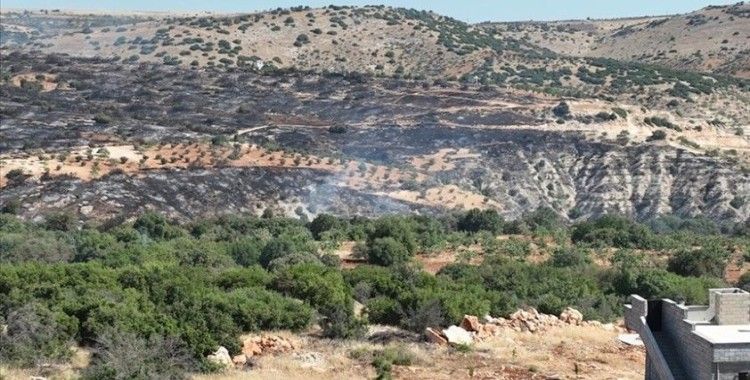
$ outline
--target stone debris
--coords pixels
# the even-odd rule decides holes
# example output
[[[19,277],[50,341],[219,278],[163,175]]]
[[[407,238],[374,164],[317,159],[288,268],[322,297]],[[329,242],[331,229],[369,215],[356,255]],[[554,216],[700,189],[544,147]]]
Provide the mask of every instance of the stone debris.
[[[241,367],[247,364],[247,359],[246,355],[242,354],[241,354],[239,355],[234,356],[232,360],[235,366],[237,366]]]
[[[448,345],[448,341],[442,334],[442,333],[432,328],[426,328],[425,331],[425,336],[427,340],[429,342],[441,345]]]
[[[461,323],[460,327],[461,327],[468,331],[480,331],[482,327],[481,324],[476,316],[466,315],[465,315]]]
[[[290,352],[299,348],[297,344],[290,339],[285,338],[273,335],[264,335],[254,336],[245,339],[243,343],[242,353],[232,358],[232,361],[236,366],[241,367],[247,364],[249,358],[267,354],[273,354]]]
[[[569,324],[580,325],[583,321],[583,315],[578,310],[568,307],[560,314],[560,320],[564,322]]]
[[[233,366],[233,362],[231,358],[227,349],[220,345],[216,352],[207,356],[207,360],[222,367],[227,368]]]
[[[493,336],[500,335],[505,330],[534,333],[542,332],[552,327],[573,326],[593,326],[609,331],[626,332],[624,328],[610,323],[604,324],[598,321],[584,321],[582,313],[576,309],[568,307],[558,316],[540,313],[535,308],[519,309],[505,318],[496,318],[486,314],[481,320],[477,316],[465,315],[459,326],[451,326],[447,329],[441,331],[437,329],[427,328],[424,333],[426,340],[433,343],[444,345],[449,344],[466,344],[466,341],[480,340]],[[464,335],[462,331],[467,333],[471,340]]]

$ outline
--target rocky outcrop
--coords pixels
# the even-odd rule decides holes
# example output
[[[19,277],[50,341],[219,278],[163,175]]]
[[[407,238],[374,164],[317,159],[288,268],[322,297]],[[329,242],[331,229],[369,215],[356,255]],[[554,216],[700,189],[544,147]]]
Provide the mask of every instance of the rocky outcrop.
[[[446,345],[449,343],[446,337],[443,336],[441,332],[435,329],[429,327],[426,328],[424,333],[425,337],[428,342],[437,344],[442,345]]]
[[[578,310],[568,307],[560,314],[559,319],[564,323],[570,324],[579,325],[583,322],[583,315]]]
[[[480,322],[478,317],[470,315],[464,315],[460,326],[451,326],[441,331],[431,328],[427,328],[424,333],[426,341],[440,345],[455,344],[470,344],[477,340],[481,340],[493,336],[501,335],[505,331],[513,330],[517,332],[540,333],[549,329],[570,326],[588,326],[597,327],[609,331],[626,332],[624,327],[616,326],[610,323],[606,324],[596,321],[584,321],[582,313],[575,309],[568,307],[558,316],[540,313],[535,308],[519,309],[505,318],[495,318],[488,315],[482,318],[484,323]]]
[[[263,334],[264,335],[252,336],[247,338],[243,341],[242,352],[232,358],[233,365],[240,367],[245,366],[251,358],[263,355],[285,353],[290,352],[297,349],[300,346],[291,339],[275,335],[271,335]]]

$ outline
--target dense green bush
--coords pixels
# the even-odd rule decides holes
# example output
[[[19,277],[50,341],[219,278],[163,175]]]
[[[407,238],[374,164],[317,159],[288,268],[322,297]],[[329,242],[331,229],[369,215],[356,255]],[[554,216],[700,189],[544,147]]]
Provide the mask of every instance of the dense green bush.
[[[211,370],[204,358],[221,344],[233,352],[239,350],[238,337],[242,332],[273,329],[301,330],[316,320],[327,337],[354,338],[363,335],[365,320],[354,315],[354,298],[366,305],[368,322],[397,325],[420,333],[425,327],[459,323],[464,314],[504,316],[526,305],[554,315],[571,305],[590,319],[610,320],[619,316],[626,296],[634,292],[647,297],[668,297],[695,303],[706,302],[706,288],[723,286],[720,277],[728,259],[728,246],[746,250],[750,243],[743,234],[747,226],[718,225],[703,218],[660,217],[641,224],[619,216],[606,216],[567,227],[552,209],[543,208],[506,223],[496,212],[475,210],[443,216],[388,216],[376,219],[319,216],[309,223],[281,217],[224,216],[181,225],[153,212],[142,215],[132,223],[107,223],[96,229],[55,213],[40,223],[21,222],[16,216],[0,214],[0,321],[8,326],[7,339],[0,339],[0,361],[14,365],[31,366],[68,359],[70,343],[91,346],[97,353],[83,378],[183,377],[186,371]],[[451,264],[432,276],[411,259],[416,253],[479,244],[485,256],[481,265]],[[355,240],[373,265],[363,265],[341,271],[339,257],[329,254],[341,240]],[[592,247],[621,248],[610,269],[593,265],[587,253]],[[656,250],[673,255],[665,270],[628,249]],[[557,248],[548,264],[534,264],[523,260],[533,249],[549,249],[550,239]],[[498,233],[520,233],[526,236],[498,239]],[[736,233],[735,237],[718,234],[722,231]],[[748,286],[744,275],[738,286]]]
[[[325,232],[335,229],[341,225],[339,219],[329,214],[320,214],[313,219],[309,226],[309,228],[315,239],[321,239],[321,235]]]
[[[410,255],[406,248],[398,241],[391,237],[384,237],[382,238],[376,238],[371,244],[368,250],[368,261],[374,264],[387,266],[404,262],[409,259]]]
[[[652,248],[654,245],[654,239],[653,234],[646,226],[633,222],[626,218],[613,215],[606,215],[596,220],[579,223],[573,226],[571,230],[571,238],[573,242],[587,243],[597,247],[640,248]]]
[[[669,259],[668,270],[675,273],[685,276],[693,276],[697,277],[704,276],[710,276],[719,278],[723,277],[726,266],[730,255],[729,251],[722,247],[715,244],[710,244],[696,250],[686,249],[678,252]]]
[[[238,349],[237,336],[243,331],[254,331],[262,329],[301,329],[309,324],[313,315],[310,307],[262,287],[270,281],[261,269],[230,270],[226,273],[199,266],[191,268],[169,264],[161,265],[155,263],[148,266],[127,266],[117,269],[107,268],[93,262],[82,264],[20,264],[0,267],[0,310],[7,319],[36,300],[36,314],[46,315],[45,325],[55,326],[55,332],[63,337],[50,337],[48,333],[34,333],[38,340],[53,344],[59,341],[77,341],[81,344],[96,344],[106,330],[113,327],[120,331],[133,333],[140,339],[151,340],[160,337],[174,337],[183,342],[195,362],[201,362],[206,354],[223,345],[234,350]],[[54,350],[24,343],[38,351],[37,355]],[[54,315],[57,325],[48,321]],[[18,355],[14,349],[12,358]]]
[[[502,230],[504,222],[501,216],[494,210],[489,209],[485,210],[480,210],[475,208],[465,213],[458,221],[457,226],[460,231],[473,232],[483,231],[498,232]]]
[[[74,330],[75,321],[69,316],[61,312],[54,312],[38,302],[29,302],[9,311],[4,322],[7,326],[6,331],[0,338],[0,362],[10,363],[19,366],[35,366],[68,358],[71,354],[69,347]]]
[[[558,267],[578,267],[590,264],[591,263],[591,259],[587,250],[576,247],[560,247],[554,251],[551,260],[551,265]]]
[[[414,220],[406,217],[388,216],[376,220],[367,236],[368,245],[371,246],[374,241],[379,238],[391,238],[400,243],[406,250],[410,254],[415,253],[418,247],[416,229]]]

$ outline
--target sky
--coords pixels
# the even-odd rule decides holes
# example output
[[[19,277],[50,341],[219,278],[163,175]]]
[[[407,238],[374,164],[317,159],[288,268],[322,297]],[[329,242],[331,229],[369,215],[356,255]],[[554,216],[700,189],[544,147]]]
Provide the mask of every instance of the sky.
[[[714,0],[606,0],[497,0],[493,1],[481,0],[414,0],[410,1],[398,0],[340,0],[336,1],[330,0],[187,0],[14,0],[2,0],[0,4],[5,8],[85,10],[108,11],[170,11],[181,12],[208,11],[224,13],[249,12],[303,5],[318,7],[330,4],[343,5],[358,5],[377,4],[429,10],[468,22],[499,21],[552,20],[595,18],[610,18],[683,13],[699,9],[708,5],[730,4],[738,1]]]

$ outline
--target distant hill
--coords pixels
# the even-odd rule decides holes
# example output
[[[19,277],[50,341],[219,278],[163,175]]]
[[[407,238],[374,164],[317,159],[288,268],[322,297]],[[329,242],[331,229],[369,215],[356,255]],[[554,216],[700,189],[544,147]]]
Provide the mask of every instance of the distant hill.
[[[558,53],[573,56],[603,57],[645,63],[657,64],[673,68],[733,75],[748,78],[750,74],[750,4],[741,2],[733,5],[708,7],[688,14],[667,16],[609,20],[512,23],[485,24],[511,37],[549,49]]]
[[[684,72],[683,68],[714,69],[718,73],[744,73],[747,47],[746,5],[708,9],[689,15],[669,18],[543,23],[509,23],[472,25],[430,12],[380,6],[308,8],[299,7],[252,14],[211,16],[127,15],[88,15],[42,11],[3,14],[4,46],[84,57],[101,57],[127,63],[153,62],[196,69],[211,67],[222,69],[270,72],[287,70],[360,74],[437,81],[460,81],[543,92],[554,96],[618,98],[635,96],[650,106],[664,106],[675,98],[679,101],[698,94],[709,94],[720,88],[749,86],[749,82],[725,77],[709,77]],[[644,50],[642,40],[656,40],[656,34],[675,36],[678,54],[673,54],[665,47]],[[727,34],[728,43],[693,43],[706,33]],[[687,19],[697,25],[688,27],[683,34],[672,32]],[[707,58],[699,62],[696,54],[689,51],[693,47],[700,49]],[[696,58],[679,64],[681,55]],[[660,64],[665,69],[659,70],[643,64]],[[613,62],[593,57],[617,58]],[[653,91],[632,90],[644,86]]]

